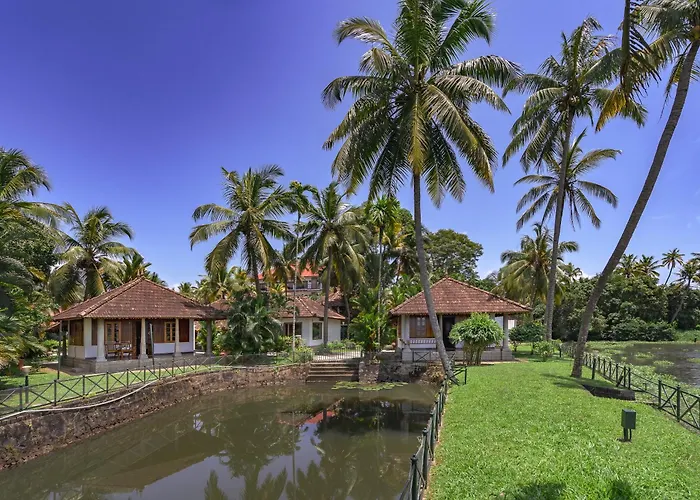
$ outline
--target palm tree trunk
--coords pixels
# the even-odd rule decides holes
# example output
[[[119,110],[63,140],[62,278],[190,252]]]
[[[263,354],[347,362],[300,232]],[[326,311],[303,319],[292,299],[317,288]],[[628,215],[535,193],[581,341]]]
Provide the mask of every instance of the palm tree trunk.
[[[383,236],[383,227],[380,227],[379,232],[379,249],[378,282],[378,306],[377,304],[378,320],[381,316],[382,296],[382,276],[383,248],[382,244]],[[377,328],[377,342],[381,344],[381,322],[379,322]]]
[[[261,291],[261,284],[258,269],[257,260],[250,246],[251,245],[247,245],[247,249],[248,257],[249,261],[250,271],[253,275],[255,283],[256,295],[260,297]]]
[[[545,332],[545,341],[552,341],[553,314],[559,254],[559,244],[565,199],[565,193],[567,178],[567,170],[573,124],[573,116],[570,112],[567,119],[562,148],[562,155],[559,173],[558,191],[557,195],[552,247],[550,267],[548,275],[548,289],[545,316],[546,327]]]
[[[690,277],[688,283],[687,287],[681,295],[679,304],[675,311],[670,320],[670,323],[672,323],[676,320],[682,309],[684,305],[685,299],[688,294],[690,289],[691,284],[690,279]]]
[[[420,274],[420,278],[426,302],[430,324],[434,333],[437,350],[442,363],[446,378],[457,383],[456,377],[454,375],[451,363],[448,357],[437,318],[430,285],[431,286],[427,270],[422,229],[420,175],[414,174],[413,179],[414,203],[414,217],[416,245]]]
[[[598,301],[617,264],[624,253],[634,233],[655,186],[684,107],[686,101],[694,63],[700,46],[700,42],[696,41],[691,45],[682,68],[674,101],[669,117],[661,137],[652,163],[644,184],[627,223],[619,240],[604,269],[600,275],[593,290],[581,319],[581,323],[572,372],[573,377],[581,377],[583,356],[593,315]]]
[[[665,281],[664,286],[667,286],[671,276],[672,276],[673,271],[674,267],[672,267],[674,266],[670,267],[668,275],[666,280]]]
[[[329,295],[331,278],[333,258],[332,251],[333,250],[329,250],[328,259],[328,263],[326,271],[325,295],[324,306],[323,336],[323,346],[327,345],[328,341],[328,322],[329,300]]]

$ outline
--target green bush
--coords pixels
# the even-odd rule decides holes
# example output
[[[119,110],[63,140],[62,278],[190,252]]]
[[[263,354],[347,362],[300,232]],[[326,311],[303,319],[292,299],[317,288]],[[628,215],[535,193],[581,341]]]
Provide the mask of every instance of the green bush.
[[[459,342],[463,342],[463,348],[466,360],[471,364],[480,364],[483,351],[487,346],[497,343],[503,339],[503,329],[487,314],[473,314],[471,317],[454,325],[450,333],[450,337],[455,343]]]
[[[280,335],[277,338],[274,343],[273,350],[276,352],[292,352],[292,337]],[[294,346],[295,350],[299,350],[305,347],[303,340],[300,336],[297,336],[295,345]]]
[[[329,344],[325,346],[321,346],[314,348],[314,352],[319,355],[325,355],[332,354],[332,350]]]
[[[672,325],[664,321],[658,322],[647,322],[637,318],[630,318],[610,326],[608,330],[601,336],[605,340],[626,341],[630,340],[655,342],[660,341],[673,341],[675,337],[675,331]]]
[[[540,322],[530,322],[521,324],[510,330],[509,337],[514,346],[514,350],[517,351],[517,346],[522,343],[531,342],[536,342],[544,338],[545,328]]]
[[[533,348],[534,354],[540,357],[545,362],[549,360],[559,349],[559,344],[553,341],[540,341],[535,343]]]
[[[314,356],[314,353],[312,349],[308,347],[303,347],[295,351],[294,356],[294,361],[298,363],[304,363],[312,361]]]

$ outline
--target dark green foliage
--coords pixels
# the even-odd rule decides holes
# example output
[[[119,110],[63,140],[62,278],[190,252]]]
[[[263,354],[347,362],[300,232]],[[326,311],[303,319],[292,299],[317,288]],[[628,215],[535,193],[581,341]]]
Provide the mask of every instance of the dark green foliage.
[[[281,325],[274,317],[278,308],[273,298],[267,295],[256,296],[247,294],[236,298],[230,302],[231,306],[229,313],[228,328],[221,332],[218,340],[221,349],[229,354],[234,353],[254,354],[263,353],[274,350],[277,339],[281,332]]]
[[[558,344],[552,341],[541,341],[535,343],[533,347],[533,353],[541,358],[545,362],[549,360],[559,349]]]
[[[608,330],[601,335],[602,340],[609,340],[624,341],[628,340],[649,341],[653,342],[658,341],[674,341],[675,331],[672,325],[664,321],[656,322],[647,322],[637,318],[631,318],[621,322],[610,326]]]
[[[471,282],[479,279],[476,269],[477,261],[483,253],[482,245],[471,240],[465,234],[457,232],[451,229],[441,229],[433,233],[427,233],[425,247],[432,270],[433,278],[439,279],[447,276],[465,282]]]
[[[514,346],[514,350],[517,351],[517,344],[529,342],[536,342],[543,339],[545,330],[543,325],[539,322],[530,321],[517,326],[509,331],[509,337],[510,341]]]
[[[450,333],[450,337],[455,343],[459,342],[463,342],[464,355],[470,364],[480,364],[482,352],[487,346],[497,343],[503,339],[503,331],[499,325],[487,314],[476,313],[467,319],[456,324],[452,329]]]

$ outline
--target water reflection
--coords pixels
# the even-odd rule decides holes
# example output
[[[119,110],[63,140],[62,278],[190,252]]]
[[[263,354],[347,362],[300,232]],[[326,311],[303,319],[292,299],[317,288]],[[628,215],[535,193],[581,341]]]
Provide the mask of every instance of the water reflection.
[[[0,488],[3,498],[72,499],[228,499],[373,499],[396,498],[405,481],[409,458],[417,447],[417,439],[428,418],[435,390],[421,386],[405,386],[382,392],[336,391],[327,386],[314,385],[291,388],[245,390],[202,398],[164,411],[103,435],[36,460],[16,469],[0,473]]]

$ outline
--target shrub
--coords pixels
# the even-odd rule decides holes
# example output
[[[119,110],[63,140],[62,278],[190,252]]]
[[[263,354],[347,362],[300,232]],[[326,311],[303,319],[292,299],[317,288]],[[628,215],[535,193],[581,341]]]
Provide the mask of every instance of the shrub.
[[[304,363],[312,361],[314,356],[314,353],[312,349],[308,347],[303,347],[295,351],[294,357],[294,361],[300,363]]]
[[[559,349],[559,344],[553,341],[540,341],[535,343],[533,351],[537,356],[541,357],[542,361],[548,361]]]
[[[497,323],[486,314],[473,314],[471,317],[454,325],[450,333],[450,338],[456,342],[463,342],[463,348],[466,360],[471,364],[480,364],[483,351],[487,346],[497,343],[503,339],[503,330]]]
[[[521,324],[510,330],[509,337],[514,346],[514,350],[517,351],[518,344],[528,342],[536,342],[543,339],[545,330],[544,326],[540,322],[530,322]]]
[[[275,352],[292,352],[292,337],[280,335],[275,340],[273,348]],[[297,336],[295,346],[294,344],[295,350],[299,350],[305,347],[303,340],[300,336]]]
[[[625,341],[630,340],[657,342],[658,341],[674,341],[675,331],[672,325],[664,321],[658,322],[646,322],[637,318],[629,318],[611,326],[602,336],[605,340]]]
[[[324,355],[332,354],[332,350],[330,346],[326,345],[327,346],[320,346],[314,349],[315,354]]]

